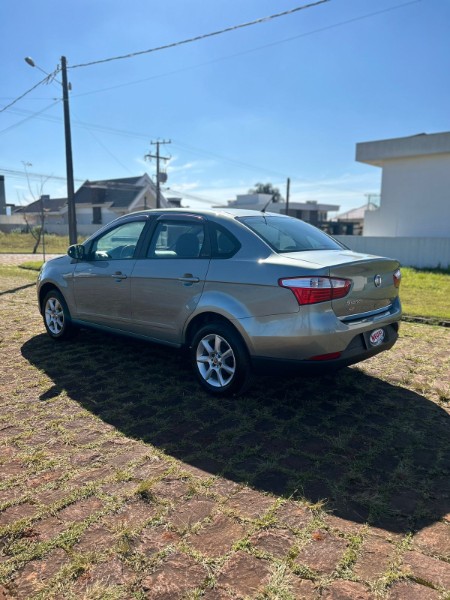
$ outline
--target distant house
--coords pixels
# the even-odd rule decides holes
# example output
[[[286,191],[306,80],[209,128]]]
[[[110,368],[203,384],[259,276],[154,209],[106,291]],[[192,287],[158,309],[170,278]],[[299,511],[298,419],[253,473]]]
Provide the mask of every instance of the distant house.
[[[347,211],[336,216],[335,225],[333,223],[333,235],[362,235],[363,233],[365,220],[367,211],[377,210],[379,206],[371,201],[362,206]]]
[[[328,211],[339,211],[339,205],[323,204],[313,201],[302,202],[289,202],[287,213],[291,216],[303,220],[316,226],[326,228],[328,221]],[[273,202],[271,194],[255,193],[246,194],[237,195],[235,200],[230,200],[226,206],[229,208],[243,208],[257,211],[276,212],[286,214],[286,202]],[[224,208],[225,206],[216,206],[216,208]]]
[[[364,236],[449,238],[450,230],[450,132],[432,134],[423,134],[407,137],[361,143],[357,144],[355,160],[382,168],[382,176],[380,206],[378,210],[367,212],[365,216]]]
[[[83,237],[92,234],[102,226],[122,215],[140,210],[156,208],[156,186],[148,175],[134,177],[108,180],[87,181],[77,190],[74,196],[77,222],[77,233]],[[11,218],[0,216],[0,226],[6,230],[19,225],[24,228],[28,225],[41,225],[43,216],[46,231],[50,233],[67,234],[68,230],[68,213],[67,198],[51,198],[47,195],[42,195],[41,198],[15,210]],[[179,199],[173,199],[173,205],[160,192],[160,207],[180,204]],[[0,181],[0,205],[1,201],[1,179]]]
[[[156,186],[146,173],[142,176],[109,180],[87,181],[75,192],[75,202],[77,218],[77,225],[103,225],[122,215],[139,210],[156,208]],[[160,206],[168,208],[169,204],[164,196],[160,193]],[[67,205],[65,210],[67,214]]]
[[[23,216],[24,222],[30,225],[40,225],[44,219],[46,227],[52,224],[60,225],[64,223],[63,216],[63,212],[66,210],[67,198],[52,198],[48,195],[42,195],[40,199],[36,200],[26,206],[17,207],[14,212],[14,215],[19,215]]]

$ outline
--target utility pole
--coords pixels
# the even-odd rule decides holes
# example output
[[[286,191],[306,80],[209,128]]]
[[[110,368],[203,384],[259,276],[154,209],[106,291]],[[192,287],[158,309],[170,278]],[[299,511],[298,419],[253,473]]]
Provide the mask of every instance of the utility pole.
[[[68,85],[67,78],[67,64],[66,57],[62,55],[61,60],[62,83],[63,93],[64,123],[66,152],[67,191],[68,205],[69,244],[77,244],[77,230],[76,213],[74,195],[74,184],[73,165],[72,154],[71,131],[70,121]]]
[[[160,160],[168,161],[171,157],[169,155],[168,157],[160,156],[160,145],[166,144],[170,144],[172,140],[158,140],[156,141],[151,141],[151,145],[156,145],[156,154],[147,154],[146,157],[150,159],[155,158],[156,160],[156,208],[160,208],[160,185],[163,174],[160,173]]]
[[[288,215],[289,206],[290,190],[290,178],[287,178],[286,189],[286,215]]]
[[[67,61],[65,56],[61,56],[61,63],[62,82],[57,81],[62,85],[63,93],[64,128],[65,134],[66,160],[67,187],[68,215],[69,241],[71,245],[77,243],[77,231],[76,214],[74,196],[74,183],[72,153],[71,133],[69,104],[69,93],[70,85],[67,80]],[[29,66],[37,68],[48,76],[48,81],[52,80],[53,76],[48,73],[36,64],[31,57],[26,57],[25,61]]]

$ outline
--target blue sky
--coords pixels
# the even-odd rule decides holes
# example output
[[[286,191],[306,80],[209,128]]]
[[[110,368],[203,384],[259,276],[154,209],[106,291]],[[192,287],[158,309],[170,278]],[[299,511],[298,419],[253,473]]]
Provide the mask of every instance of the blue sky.
[[[162,149],[172,157],[168,166],[168,195],[183,195],[187,206],[206,206],[231,199],[261,181],[274,183],[284,195],[287,177],[291,178],[291,201],[315,200],[340,205],[342,211],[364,204],[367,194],[379,192],[381,170],[355,162],[355,145],[359,142],[450,130],[450,0],[331,0],[320,5],[257,25],[171,49],[87,67],[69,68],[74,173],[77,187],[85,180],[134,176],[147,172],[153,177],[156,165],[143,157],[153,150],[150,140],[169,139],[173,142]],[[0,9],[0,110],[45,77],[23,61],[29,55],[45,72],[53,71],[64,54],[69,66],[144,50],[240,24],[306,4],[298,0],[164,0],[66,0],[62,3],[54,0],[3,0]],[[24,171],[29,170],[32,194],[46,193],[54,197],[66,196],[64,131],[60,83],[40,86],[6,111],[0,112],[0,172],[5,175],[8,202],[23,203],[32,200]]]

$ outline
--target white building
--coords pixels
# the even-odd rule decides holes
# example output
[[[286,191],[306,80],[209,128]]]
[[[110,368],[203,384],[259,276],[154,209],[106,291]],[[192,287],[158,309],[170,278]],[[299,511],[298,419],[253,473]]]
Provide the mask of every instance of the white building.
[[[328,211],[339,211],[339,205],[322,204],[315,201],[308,201],[303,203],[297,202],[289,202],[288,211],[289,215],[315,225],[320,226],[328,221]],[[237,208],[248,209],[258,211],[286,214],[286,204],[284,201],[278,202],[272,202],[272,194],[258,193],[238,194],[235,200],[228,201],[227,208]],[[214,208],[225,208],[221,205]]]
[[[363,236],[434,238],[448,238],[450,234],[450,132],[432,134],[422,134],[408,137],[361,143],[357,144],[355,160],[382,168],[382,177],[380,206],[378,210],[366,212]]]

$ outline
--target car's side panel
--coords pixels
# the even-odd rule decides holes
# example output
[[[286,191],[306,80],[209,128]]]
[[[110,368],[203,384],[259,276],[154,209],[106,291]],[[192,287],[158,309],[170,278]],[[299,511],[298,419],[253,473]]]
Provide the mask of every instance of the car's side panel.
[[[131,281],[131,329],[134,333],[138,333],[168,343],[181,343],[183,327],[190,314],[195,310],[199,302],[204,286],[209,264],[209,258],[183,259],[160,259],[151,258],[137,260]]]
[[[85,321],[109,325],[119,328],[126,328],[129,323],[131,315],[130,306],[130,278],[135,261],[127,259],[120,260],[79,262],[76,266],[73,276],[73,287],[76,310],[75,317]]]

